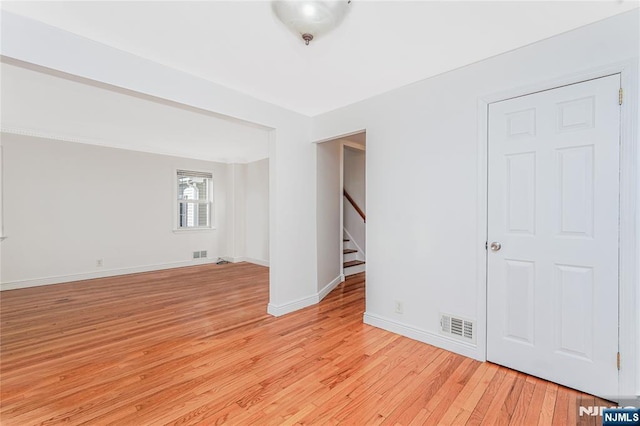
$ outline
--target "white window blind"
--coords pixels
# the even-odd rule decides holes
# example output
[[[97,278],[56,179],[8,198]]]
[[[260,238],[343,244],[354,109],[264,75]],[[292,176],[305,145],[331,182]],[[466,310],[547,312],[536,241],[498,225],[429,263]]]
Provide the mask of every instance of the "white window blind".
[[[177,229],[212,228],[212,200],[213,196],[212,187],[212,174],[204,172],[177,170],[177,198],[178,220]]]

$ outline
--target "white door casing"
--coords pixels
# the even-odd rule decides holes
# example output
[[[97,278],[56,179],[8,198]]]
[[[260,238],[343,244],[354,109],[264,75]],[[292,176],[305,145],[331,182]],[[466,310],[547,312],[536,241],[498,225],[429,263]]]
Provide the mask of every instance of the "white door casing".
[[[612,397],[618,394],[618,372],[616,362],[618,347],[618,253],[620,108],[617,101],[621,78],[618,74],[490,104],[489,109],[488,138],[488,241],[501,243],[500,251],[488,250],[487,289],[487,360],[599,396]]]

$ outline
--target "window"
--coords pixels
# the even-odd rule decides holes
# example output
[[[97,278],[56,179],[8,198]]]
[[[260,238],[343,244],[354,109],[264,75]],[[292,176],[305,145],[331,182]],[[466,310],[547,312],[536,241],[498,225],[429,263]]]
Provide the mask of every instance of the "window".
[[[212,228],[212,174],[208,173],[179,170],[177,172],[177,229],[187,229]]]

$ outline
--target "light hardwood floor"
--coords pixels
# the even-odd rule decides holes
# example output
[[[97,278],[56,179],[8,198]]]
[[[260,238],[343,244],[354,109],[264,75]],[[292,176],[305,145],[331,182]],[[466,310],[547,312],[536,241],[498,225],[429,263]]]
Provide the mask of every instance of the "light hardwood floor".
[[[411,424],[422,425],[477,424],[550,425],[599,424],[600,419],[578,416],[577,404],[591,405],[605,403],[590,396],[492,364],[476,361],[363,324],[364,300],[364,273],[349,278],[318,305],[276,319],[266,314],[268,298],[268,269],[247,263],[226,265],[209,265],[3,292],[0,296],[1,317],[0,418],[1,425],[65,424],[134,425],[178,424],[322,424]]]

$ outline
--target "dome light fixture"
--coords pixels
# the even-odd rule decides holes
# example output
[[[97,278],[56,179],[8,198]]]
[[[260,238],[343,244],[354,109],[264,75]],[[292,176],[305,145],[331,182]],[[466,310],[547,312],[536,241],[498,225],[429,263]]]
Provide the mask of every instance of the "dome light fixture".
[[[340,24],[348,12],[351,0],[326,0],[322,1],[318,0],[314,1],[310,0],[274,0],[272,3],[272,9],[277,18],[304,40],[306,45],[315,38],[331,30]]]

